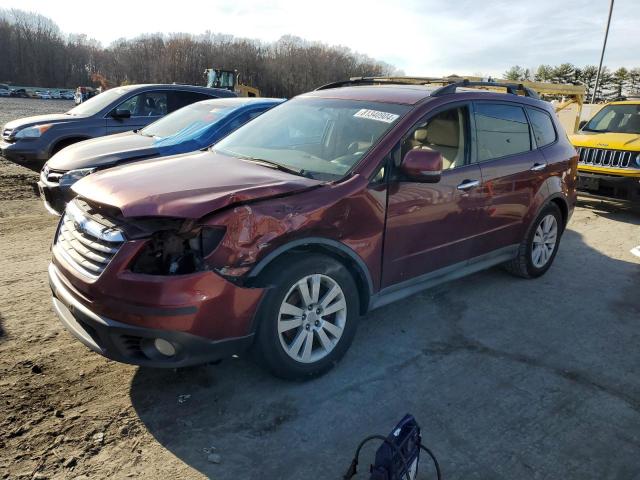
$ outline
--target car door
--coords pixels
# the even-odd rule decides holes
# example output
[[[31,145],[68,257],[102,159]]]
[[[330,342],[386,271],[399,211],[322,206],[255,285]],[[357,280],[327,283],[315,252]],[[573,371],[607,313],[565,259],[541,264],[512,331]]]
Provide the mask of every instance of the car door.
[[[484,230],[481,241],[476,245],[474,256],[521,243],[525,227],[524,223],[536,195],[545,179],[546,162],[540,151],[536,149],[531,130],[525,110],[522,105],[509,102],[477,101],[473,103],[474,112],[473,117],[475,129],[477,159],[482,173],[482,184],[481,193],[485,200],[483,220]]]
[[[383,261],[382,288],[397,284],[446,267],[464,262],[470,257],[472,244],[482,232],[480,220],[482,215],[481,180],[481,171],[478,164],[470,162],[473,146],[470,140],[470,106],[465,103],[459,103],[429,114],[410,129],[393,155],[395,168],[389,182]],[[421,183],[405,179],[397,168],[406,152],[415,148],[425,148],[437,150],[443,155],[444,161],[441,179],[436,183]]]
[[[160,90],[150,90],[132,96],[123,101],[111,110],[107,117],[107,134],[111,134],[116,133],[139,129],[157,120],[168,113],[167,102],[167,92]],[[115,111],[125,111],[129,112],[129,117],[118,117]]]

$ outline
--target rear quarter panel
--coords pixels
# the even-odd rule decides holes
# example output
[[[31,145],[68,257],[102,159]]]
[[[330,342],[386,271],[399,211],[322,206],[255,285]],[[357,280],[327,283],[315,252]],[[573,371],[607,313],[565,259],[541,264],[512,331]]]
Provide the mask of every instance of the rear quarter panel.
[[[548,165],[548,177],[546,181],[549,198],[556,197],[560,197],[564,199],[567,205],[568,211],[568,220],[574,209],[577,197],[577,187],[578,155],[575,149],[570,142],[554,114],[553,116],[558,134],[558,138],[557,142],[551,145],[541,148],[543,154]]]

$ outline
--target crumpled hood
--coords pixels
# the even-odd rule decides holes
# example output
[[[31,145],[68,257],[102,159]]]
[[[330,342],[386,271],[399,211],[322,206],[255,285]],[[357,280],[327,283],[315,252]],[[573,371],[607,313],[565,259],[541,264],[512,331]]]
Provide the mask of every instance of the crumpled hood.
[[[197,219],[232,204],[296,192],[318,185],[322,182],[280,171],[248,161],[208,151],[204,151],[145,161],[113,168],[87,176],[72,186],[73,190],[82,197],[98,203],[117,207],[125,217],[158,216]]]
[[[157,156],[158,152],[154,146],[154,138],[130,132],[119,133],[87,140],[70,145],[54,155],[47,163],[50,169],[67,171],[68,170],[93,167],[105,167],[122,161]]]
[[[5,123],[5,128],[10,129],[22,128],[28,126],[52,123],[72,122],[85,118],[81,117],[63,114],[48,114],[46,115],[40,115],[22,118]]]
[[[583,131],[569,136],[571,143],[576,147],[583,147],[639,151],[640,149],[640,135],[628,133],[603,133]]]

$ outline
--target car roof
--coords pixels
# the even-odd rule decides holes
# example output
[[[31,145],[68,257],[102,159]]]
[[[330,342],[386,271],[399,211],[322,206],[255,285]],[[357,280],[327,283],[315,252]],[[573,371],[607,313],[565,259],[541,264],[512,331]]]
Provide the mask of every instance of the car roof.
[[[137,90],[154,89],[174,90],[194,92],[208,94],[215,94],[221,97],[235,97],[236,94],[226,89],[205,87],[201,86],[177,84],[136,84],[134,85],[128,85],[115,87],[113,88],[123,89],[129,92]]]
[[[241,107],[253,105],[275,105],[285,101],[285,99],[277,98],[249,97],[232,97],[228,98],[221,98],[205,100],[195,103],[200,104],[215,106]]]
[[[640,103],[640,97],[639,99],[629,100],[623,100],[610,102],[604,105],[617,105],[622,104],[622,105],[626,104],[635,105],[639,105]]]
[[[394,103],[410,105],[414,105],[428,97],[436,88],[432,86],[416,85],[369,85],[367,86],[351,86],[318,90],[302,94],[300,97],[328,98],[352,100],[373,101],[377,101],[387,103]]]
[[[428,98],[441,87],[430,85],[393,84],[387,85],[347,86],[317,90],[300,95],[302,97],[340,99],[402,104],[409,105],[414,105]],[[498,100],[518,101],[534,105],[539,105],[548,103],[541,100],[514,94],[498,92],[470,87],[459,87],[456,93],[446,94],[452,99],[471,100],[484,98]]]

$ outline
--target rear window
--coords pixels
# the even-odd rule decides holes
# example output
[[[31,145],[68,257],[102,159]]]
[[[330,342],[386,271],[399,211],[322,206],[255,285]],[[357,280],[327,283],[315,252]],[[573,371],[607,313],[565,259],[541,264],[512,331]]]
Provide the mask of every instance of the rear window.
[[[538,147],[543,147],[556,141],[556,134],[551,117],[546,113],[540,110],[527,108],[527,110],[536,143]]]
[[[531,142],[528,122],[523,109],[518,106],[487,103],[476,103],[475,108],[475,121],[477,134],[478,160],[483,161],[526,152],[531,150]]]

